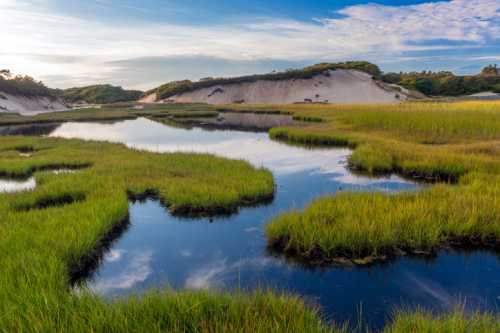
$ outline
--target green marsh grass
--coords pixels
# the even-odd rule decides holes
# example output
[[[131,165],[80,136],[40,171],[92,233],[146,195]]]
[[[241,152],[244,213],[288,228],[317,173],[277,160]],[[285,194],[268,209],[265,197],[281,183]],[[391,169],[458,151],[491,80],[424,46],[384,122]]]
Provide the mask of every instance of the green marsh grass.
[[[35,191],[0,195],[0,332],[348,332],[348,327],[324,323],[316,308],[307,306],[301,298],[264,291],[225,293],[162,290],[108,302],[84,288],[76,292],[72,288],[73,277],[100,253],[104,242],[127,218],[129,197],[157,196],[173,213],[216,214],[269,198],[274,190],[272,175],[266,170],[252,168],[247,163],[198,154],[157,154],[134,151],[115,144],[43,138],[0,137],[0,175],[12,177],[25,177],[35,173],[37,184]],[[247,111],[276,110],[306,119],[323,119],[305,126],[271,129],[270,136],[302,144],[348,146],[356,149],[349,162],[353,168],[370,172],[399,172],[407,175],[455,181],[458,185],[441,184],[417,193],[404,193],[396,195],[347,193],[317,200],[302,212],[291,212],[277,217],[266,229],[271,243],[281,241],[281,251],[297,252],[306,257],[330,261],[340,255],[364,263],[367,256],[376,258],[415,251],[432,252],[447,244],[466,243],[476,246],[496,246],[499,235],[498,227],[500,183],[498,121],[499,103],[415,104],[406,105],[340,106],[315,105],[267,106],[244,106]],[[469,314],[459,311],[437,316],[421,311],[398,312],[385,332],[410,332],[433,331],[467,332],[498,331],[498,316],[486,314]],[[146,110],[103,109],[75,111],[31,117],[0,115],[0,124],[41,122],[133,119],[140,116],[152,117],[172,112],[201,110],[200,105],[149,106]],[[60,168],[81,169],[75,173],[54,175],[50,170]],[[29,158],[20,156],[20,147],[30,147]],[[59,200],[69,196],[78,200]]]
[[[128,213],[128,193],[137,197],[152,192],[173,212],[217,213],[269,197],[274,193],[273,177],[267,170],[254,168],[246,162],[234,161],[203,154],[158,154],[134,151],[121,145],[49,138],[3,137],[0,141],[0,169],[5,173],[28,176],[36,170],[47,170],[35,172],[37,187],[32,191],[0,195],[0,268],[0,331],[93,332],[267,332],[271,331],[292,332],[326,332],[332,329],[322,322],[316,310],[307,308],[297,297],[272,294],[262,291],[229,294],[204,292],[153,291],[143,296],[111,301],[106,301],[84,289],[77,292],[71,290],[71,272],[93,253],[101,251],[99,243],[121,221],[126,220]],[[74,173],[54,174],[47,169],[64,165],[88,166]],[[34,154],[28,159],[10,153],[21,145],[28,145],[34,147]],[[70,202],[61,198],[74,197]]]
[[[367,259],[379,260],[405,253],[434,253],[441,248],[457,243],[459,245],[497,246],[500,236],[500,175],[478,174],[471,174],[462,179],[458,186],[437,185],[419,192],[402,193],[397,195],[376,193],[342,193],[335,196],[318,199],[303,211],[286,213],[275,218],[267,227],[267,234],[271,245],[313,260],[332,260],[346,258],[368,263]]]
[[[277,140],[312,145],[346,146],[355,149],[349,160],[350,168],[371,174],[396,173],[408,177],[445,183],[417,192],[391,195],[367,193],[344,193],[316,200],[303,211],[286,213],[274,218],[267,227],[268,244],[285,252],[320,261],[331,261],[342,257],[365,263],[375,258],[379,259],[406,252],[433,252],[449,243],[480,246],[485,245],[498,247],[500,234],[500,102],[461,102],[457,103],[408,103],[392,105],[317,105],[253,106],[255,110],[273,108],[293,113],[295,117],[321,117],[325,122],[306,126],[277,128],[271,129],[270,136]]]
[[[406,311],[398,311],[395,316],[393,323],[384,329],[383,333],[403,333],[426,332],[480,333],[488,332],[495,333],[500,332],[500,317],[494,314],[477,312],[467,313],[463,309],[459,308],[448,313],[437,315],[422,310]]]

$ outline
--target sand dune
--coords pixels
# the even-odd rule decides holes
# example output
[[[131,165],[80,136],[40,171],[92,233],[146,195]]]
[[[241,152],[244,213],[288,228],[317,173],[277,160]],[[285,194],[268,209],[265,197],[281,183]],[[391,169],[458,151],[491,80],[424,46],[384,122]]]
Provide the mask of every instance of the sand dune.
[[[40,113],[48,112],[61,111],[69,109],[63,102],[58,99],[51,99],[47,97],[34,97],[16,96],[0,92],[0,112],[8,112],[19,113],[25,115],[32,115]]]
[[[309,79],[292,79],[275,81],[269,80],[259,80],[254,82],[218,85],[172,96],[160,102],[169,102],[190,103],[199,102],[213,104],[230,104],[234,103],[255,104],[265,103],[278,104],[286,104],[310,102],[321,103],[397,103],[408,99],[408,91],[373,80],[371,75],[360,71],[352,70],[336,70],[326,72]],[[145,97],[149,101],[154,100],[154,96]]]

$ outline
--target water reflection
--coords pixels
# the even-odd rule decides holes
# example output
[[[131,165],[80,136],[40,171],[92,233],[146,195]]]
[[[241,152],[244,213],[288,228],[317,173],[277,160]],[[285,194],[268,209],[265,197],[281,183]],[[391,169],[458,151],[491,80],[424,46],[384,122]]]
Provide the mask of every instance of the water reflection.
[[[5,193],[12,193],[33,190],[35,189],[37,185],[36,180],[34,176],[24,179],[4,179],[0,178],[0,194]],[[54,170],[47,170],[45,171],[50,172],[56,175],[65,174],[75,173],[77,171],[74,169],[56,169]],[[31,155],[27,154],[27,158]]]
[[[433,258],[404,257],[394,261],[367,267],[308,267],[290,262],[266,252],[266,239],[263,231],[266,221],[278,211],[285,209],[284,202],[293,203],[299,208],[306,202],[299,197],[303,192],[290,191],[267,207],[242,209],[239,215],[230,218],[208,219],[178,219],[169,214],[158,202],[151,200],[130,204],[131,228],[114,246],[107,259],[88,283],[89,287],[108,297],[112,297],[145,291],[153,287],[231,290],[237,289],[270,288],[299,294],[321,305],[324,314],[329,318],[357,321],[357,311],[362,303],[364,319],[375,327],[381,327],[395,307],[420,305],[435,310],[446,310],[467,300],[467,306],[473,309],[495,310],[499,304],[500,289],[499,260],[489,252],[476,251],[471,253],[450,251]]]
[[[52,123],[53,124],[34,124],[20,125],[4,126],[0,126],[0,135],[5,136],[9,135],[12,136],[16,136],[20,135],[27,136],[41,136],[48,135],[53,132],[56,128],[60,126],[60,124]]]
[[[34,177],[32,177],[25,180],[0,179],[0,193],[11,193],[25,191],[32,190],[36,187],[36,182]]]
[[[205,129],[229,129],[245,131],[259,131],[268,130],[271,128],[275,127],[292,125],[296,123],[293,119],[293,117],[288,115],[276,115],[260,114],[236,112],[224,112],[217,117],[194,119],[178,119],[184,124],[197,124],[202,123]]]
[[[124,290],[129,289],[144,281],[151,275],[152,271],[151,265],[153,252],[151,249],[146,249],[129,253],[127,252],[129,251],[113,249],[104,257],[103,264],[118,264],[122,262],[126,262],[124,266],[110,278],[100,280],[92,286],[96,291],[105,292]]]
[[[49,135],[54,137],[77,138],[124,143],[129,147],[158,152],[188,152],[211,153],[230,158],[247,160],[256,166],[265,166],[277,174],[290,174],[308,171],[320,173],[336,178],[339,182],[350,183],[355,181],[362,185],[390,183],[409,183],[395,176],[377,179],[352,175],[346,168],[347,158],[350,154],[350,149],[306,149],[287,145],[270,140],[267,133],[252,133],[237,131],[206,131],[200,128],[195,128],[188,130],[171,127],[143,118],[135,120],[125,121],[114,124],[80,123],[65,123]]]

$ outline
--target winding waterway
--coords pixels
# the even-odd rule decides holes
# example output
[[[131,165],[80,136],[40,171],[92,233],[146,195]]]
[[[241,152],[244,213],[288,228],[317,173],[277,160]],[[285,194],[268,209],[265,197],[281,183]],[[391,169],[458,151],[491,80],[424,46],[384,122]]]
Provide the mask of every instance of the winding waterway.
[[[347,320],[356,321],[360,315],[368,325],[377,328],[383,325],[397,307],[417,305],[436,310],[448,310],[461,303],[472,309],[496,310],[500,304],[500,262],[497,254],[481,251],[467,252],[445,251],[434,258],[422,258],[404,257],[393,262],[367,267],[309,267],[268,252],[264,232],[265,225],[276,214],[293,209],[301,209],[317,197],[344,191],[375,191],[390,192],[419,189],[422,185],[394,176],[378,178],[370,178],[353,174],[347,168],[348,149],[306,149],[271,141],[266,133],[225,130],[184,129],[168,126],[142,118],[109,124],[89,123],[65,123],[45,133],[55,137],[90,139],[125,143],[130,147],[158,152],[207,152],[227,157],[247,160],[256,166],[264,166],[273,172],[277,186],[276,197],[272,203],[250,208],[244,208],[230,217],[189,219],[171,216],[157,201],[130,202],[130,227],[115,241],[99,267],[88,280],[87,286],[106,297],[117,297],[158,287],[233,290],[239,288],[249,290],[259,287],[295,293],[320,306],[326,318],[342,322]]]

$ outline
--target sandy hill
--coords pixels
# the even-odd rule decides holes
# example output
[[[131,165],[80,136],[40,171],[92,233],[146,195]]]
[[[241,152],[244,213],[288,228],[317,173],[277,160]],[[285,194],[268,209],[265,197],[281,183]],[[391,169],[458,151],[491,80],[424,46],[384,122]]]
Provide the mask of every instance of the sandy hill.
[[[372,75],[366,72],[353,69],[337,69],[324,71],[306,78],[265,79],[247,80],[243,82],[224,82],[211,85],[205,83],[198,88],[196,83],[183,91],[162,97],[158,92],[159,90],[152,91],[143,98],[141,102],[180,103],[194,103],[227,104],[237,103],[246,104],[282,104],[305,103],[396,103],[407,100],[411,94],[408,90],[395,85],[391,85],[374,79]]]
[[[7,68],[0,71],[0,112],[8,112],[26,114],[32,114],[44,112],[59,111],[67,109],[67,107],[57,95],[56,90],[46,87],[42,82],[38,81],[31,77],[26,75],[13,75]]]
[[[69,109],[60,99],[44,96],[25,96],[8,94],[0,91],[0,112],[11,112],[29,115],[46,112],[61,111]]]

